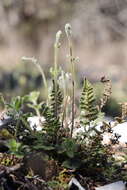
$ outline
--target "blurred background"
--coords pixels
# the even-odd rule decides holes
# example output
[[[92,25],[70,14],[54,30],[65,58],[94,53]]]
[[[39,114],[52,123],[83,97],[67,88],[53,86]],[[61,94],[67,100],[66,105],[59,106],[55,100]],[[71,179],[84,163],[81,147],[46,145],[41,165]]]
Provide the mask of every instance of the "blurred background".
[[[64,25],[69,22],[72,26],[73,32],[74,50],[75,56],[79,56],[80,60],[76,67],[77,75],[79,79],[86,77],[92,82],[96,82],[97,91],[101,90],[98,85],[101,77],[105,75],[112,80],[113,88],[112,97],[110,103],[110,113],[115,114],[119,110],[119,106],[117,102],[121,102],[126,101],[127,97],[127,0],[1,0],[0,3],[0,91],[7,97],[15,95],[22,95],[40,88],[42,84],[40,73],[37,70],[32,64],[24,64],[20,61],[22,56],[33,56],[38,59],[46,73],[47,73],[49,67],[53,66],[53,45],[56,33],[59,29],[64,30]],[[67,67],[67,61],[65,56],[68,52],[66,41],[63,35],[62,46],[60,54],[60,61],[63,66]]]

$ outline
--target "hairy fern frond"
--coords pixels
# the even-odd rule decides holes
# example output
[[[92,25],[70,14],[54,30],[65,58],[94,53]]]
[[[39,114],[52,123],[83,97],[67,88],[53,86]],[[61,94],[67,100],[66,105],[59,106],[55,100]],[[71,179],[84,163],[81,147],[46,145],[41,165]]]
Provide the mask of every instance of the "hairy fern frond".
[[[47,104],[43,105],[43,116],[45,117],[44,130],[48,133],[46,134],[50,137],[51,141],[55,143],[56,142],[58,137],[57,136],[59,130],[61,126],[62,125],[60,121],[60,117],[61,109],[63,101],[63,96],[58,84],[57,83],[57,87],[56,89],[55,84],[53,80],[53,86],[50,96],[50,104],[49,106],[45,105]]]
[[[50,95],[50,101],[51,103],[50,104],[52,116],[56,118],[57,119],[58,118],[61,111],[61,109],[63,101],[63,97],[62,93],[58,84],[55,84],[54,80],[53,79],[53,84],[52,91]]]
[[[53,143],[53,144],[57,142],[58,138],[57,133],[58,135],[59,128],[60,130],[61,124],[59,118],[55,118],[52,114],[52,112],[50,106],[48,106],[45,104],[44,103],[42,110],[43,108],[43,112],[42,115],[44,116],[45,120],[45,122],[43,124],[43,130],[46,135],[45,137],[45,141],[47,139],[48,144],[49,142]]]
[[[98,115],[97,105],[96,107],[95,102],[95,101],[93,88],[90,82],[86,79],[84,81],[83,89],[80,101],[80,105],[81,113],[80,121],[81,125],[86,126],[86,125],[90,125],[90,122],[96,120]]]

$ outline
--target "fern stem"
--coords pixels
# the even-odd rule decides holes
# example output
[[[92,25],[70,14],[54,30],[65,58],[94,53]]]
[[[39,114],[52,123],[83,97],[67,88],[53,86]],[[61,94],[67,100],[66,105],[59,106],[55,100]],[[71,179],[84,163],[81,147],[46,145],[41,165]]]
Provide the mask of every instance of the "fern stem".
[[[74,115],[75,117],[74,110],[74,106],[75,92],[74,85],[74,81],[72,81],[72,122],[71,133],[70,134],[72,138],[74,127]]]
[[[62,33],[63,32],[59,31],[56,33],[56,39],[54,45],[54,78],[55,92],[55,114],[56,120],[58,118],[57,107],[58,107],[57,102],[57,85],[58,71],[58,58],[59,50],[61,43],[60,45],[60,40]]]
[[[57,63],[58,65],[58,48],[55,44],[54,49],[54,78],[55,92],[55,116],[57,119],[57,82],[58,68]]]
[[[72,137],[74,128],[74,119],[75,115],[74,112],[75,98],[75,71],[74,67],[73,54],[73,48],[71,34],[70,36],[68,32],[67,39],[68,37],[69,50],[69,54],[71,67],[72,79],[72,122],[70,123],[72,123],[70,132],[70,136]]]

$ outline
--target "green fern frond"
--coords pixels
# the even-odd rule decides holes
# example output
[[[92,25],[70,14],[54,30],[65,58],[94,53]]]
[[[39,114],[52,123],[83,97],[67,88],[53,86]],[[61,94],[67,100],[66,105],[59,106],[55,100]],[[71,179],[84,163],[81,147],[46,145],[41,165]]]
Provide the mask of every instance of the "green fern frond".
[[[57,136],[59,130],[62,124],[61,124],[60,120],[60,116],[63,100],[63,96],[58,84],[57,83],[57,87],[56,88],[55,84],[53,80],[53,86],[50,96],[50,104],[49,106],[45,105],[47,104],[43,105],[43,115],[45,118],[44,129],[47,133],[48,137],[52,140],[51,141],[55,143],[56,142],[58,137]]]
[[[84,81],[83,89],[80,101],[80,105],[81,113],[80,121],[81,125],[86,126],[86,125],[90,125],[90,122],[96,120],[98,115],[97,105],[96,107],[95,102],[95,100],[93,88],[90,82],[86,79]]]
[[[44,128],[43,129],[46,133],[46,137],[48,141],[49,142],[56,143],[58,138],[57,135],[58,132],[61,126],[61,124],[59,118],[55,118],[52,114],[51,108],[45,104],[44,106],[43,104],[43,115],[45,119],[45,121],[43,125]]]
[[[50,95],[50,101],[51,103],[50,104],[52,116],[56,118],[57,119],[58,118],[61,111],[61,109],[63,101],[63,97],[62,93],[58,84],[55,84],[54,79],[53,82],[53,86],[52,91]]]

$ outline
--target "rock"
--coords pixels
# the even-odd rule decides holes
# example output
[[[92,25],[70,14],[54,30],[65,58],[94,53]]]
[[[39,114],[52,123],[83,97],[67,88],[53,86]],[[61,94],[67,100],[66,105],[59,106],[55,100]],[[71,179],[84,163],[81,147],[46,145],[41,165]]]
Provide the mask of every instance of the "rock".
[[[76,178],[73,177],[69,183],[68,185],[70,190],[73,190],[71,189],[75,190],[74,189],[79,190],[85,190],[85,188],[83,188]],[[75,188],[75,187],[76,187],[77,188]]]
[[[126,122],[119,124],[113,128],[114,133],[117,133],[122,136],[119,138],[119,142],[122,143],[126,143],[127,141],[127,122]]]
[[[38,175],[42,177],[43,179],[47,181],[47,180],[51,180],[51,178],[57,174],[58,168],[57,163],[53,160],[49,160],[49,159],[48,155],[42,152],[33,152],[35,153],[31,153],[24,158],[25,167],[29,169],[33,169],[32,170],[34,174],[34,175]]]
[[[0,129],[2,129],[6,127],[6,126],[12,122],[12,118],[10,116],[6,116],[6,114],[3,119],[0,119]]]
[[[113,128],[114,122],[111,122],[111,127],[112,125],[113,132],[112,134],[104,133],[103,138],[105,139],[103,139],[105,144],[108,144],[110,141],[111,136],[116,133],[116,134],[120,135],[120,136],[119,140],[120,144],[124,144],[127,143],[127,122],[126,122],[119,124],[118,124],[114,127]],[[80,135],[80,133],[84,132],[84,127],[80,127],[80,128],[74,130],[73,136],[75,137],[79,132]],[[96,126],[97,130],[100,130],[100,126],[102,125],[101,121],[97,126],[97,128]]]
[[[124,184],[122,181],[118,181],[118,182],[113,183],[106,185],[105,185],[101,187],[97,187],[96,190],[126,190],[125,182]]]
[[[127,184],[123,183],[123,181],[120,181],[113,183],[99,187],[95,188],[95,190],[126,190],[126,185]],[[81,185],[76,178],[73,177],[69,183],[69,189],[73,189],[73,187],[76,187],[76,190],[85,190],[85,188],[81,186]]]
[[[32,130],[34,130],[38,131],[42,130],[42,122],[43,124],[45,120],[44,117],[32,116],[34,117],[29,117],[27,120],[29,123]]]

